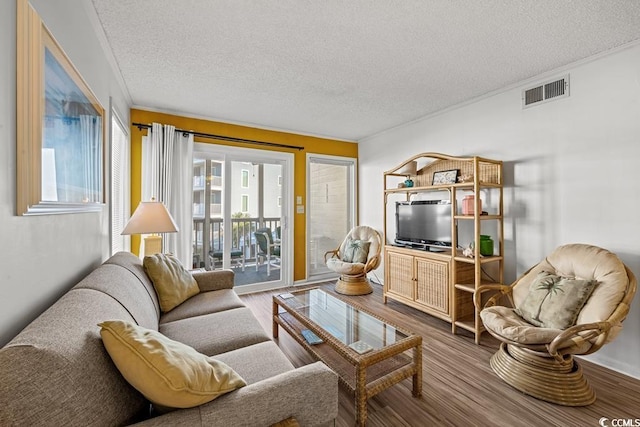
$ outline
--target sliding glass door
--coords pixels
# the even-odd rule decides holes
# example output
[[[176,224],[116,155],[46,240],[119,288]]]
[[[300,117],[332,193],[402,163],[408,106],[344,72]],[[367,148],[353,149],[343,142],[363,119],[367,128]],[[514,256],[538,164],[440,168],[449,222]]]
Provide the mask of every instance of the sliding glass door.
[[[356,203],[356,159],[341,157],[307,154],[307,198],[308,202],[307,223],[307,277],[312,280],[335,274],[326,267],[324,260],[324,255],[327,251],[337,249],[350,229],[355,225],[356,219],[355,207]]]
[[[194,217],[194,266],[210,270],[222,268],[234,269],[236,290],[242,292],[279,287],[290,284],[292,276],[291,259],[291,238],[287,221],[291,216],[291,204],[285,201],[291,199],[290,179],[293,168],[293,156],[289,154],[197,143],[194,152],[194,187],[193,191]]]

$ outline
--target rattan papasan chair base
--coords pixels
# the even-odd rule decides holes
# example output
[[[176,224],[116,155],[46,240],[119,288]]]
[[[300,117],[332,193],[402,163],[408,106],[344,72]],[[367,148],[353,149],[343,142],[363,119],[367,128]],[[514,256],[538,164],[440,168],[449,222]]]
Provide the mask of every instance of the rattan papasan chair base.
[[[364,295],[372,293],[373,289],[369,281],[366,277],[366,274],[361,276],[341,276],[337,281],[335,287],[335,291],[340,294],[353,296],[360,295]]]
[[[559,247],[537,265],[526,272],[511,285],[488,285],[479,287],[474,296],[475,305],[480,308],[483,292],[498,291],[486,301],[480,314],[485,328],[490,334],[502,342],[500,348],[491,358],[490,365],[499,377],[517,390],[542,400],[565,406],[588,406],[596,400],[595,392],[588,383],[580,366],[573,356],[591,354],[616,337],[622,328],[622,323],[628,313],[637,285],[635,276],[616,255],[606,249],[584,244],[570,244]],[[564,298],[583,293],[583,300],[579,305],[573,300],[569,309],[564,302],[559,310],[549,310],[549,305]],[[552,316],[567,316],[572,319],[562,327],[563,320]],[[533,306],[535,311],[527,311]],[[542,320],[542,324],[532,324]]]
[[[583,374],[582,368],[574,359],[572,355],[566,355],[560,361],[541,354],[531,353],[527,350],[513,345],[502,343],[499,350],[490,358],[490,366],[497,375],[508,384],[524,393],[545,401],[566,406],[586,406],[592,404],[596,399],[595,393]]]
[[[335,291],[341,294],[354,296],[359,295],[363,295],[372,293],[373,289],[367,278],[367,273],[380,265],[382,240],[380,234],[373,228],[366,226],[357,226],[351,230],[337,249],[325,253],[325,262],[328,268],[340,275],[335,287]],[[349,255],[354,255],[353,250],[363,249],[367,248],[361,253],[362,259],[350,259]]]

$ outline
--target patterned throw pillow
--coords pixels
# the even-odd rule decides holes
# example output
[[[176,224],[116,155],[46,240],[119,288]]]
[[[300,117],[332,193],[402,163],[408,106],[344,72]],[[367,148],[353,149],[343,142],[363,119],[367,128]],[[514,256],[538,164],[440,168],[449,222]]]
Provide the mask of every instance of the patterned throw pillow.
[[[348,239],[346,243],[344,253],[342,257],[342,261],[352,263],[366,263],[368,257],[370,242],[362,240],[358,240]]]
[[[579,313],[587,301],[597,284],[597,281],[562,277],[544,271],[539,273],[535,280],[530,285],[528,294],[522,304],[514,311],[531,324],[541,327],[563,330],[575,324]]]

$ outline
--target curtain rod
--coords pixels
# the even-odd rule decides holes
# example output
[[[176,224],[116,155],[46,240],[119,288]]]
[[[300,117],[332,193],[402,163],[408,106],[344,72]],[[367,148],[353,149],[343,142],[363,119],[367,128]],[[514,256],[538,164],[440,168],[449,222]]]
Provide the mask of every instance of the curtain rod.
[[[302,150],[305,148],[303,147],[270,142],[245,139],[212,134],[180,129],[175,128],[175,131],[180,132],[184,134],[192,134],[198,137],[213,139],[231,142],[243,143],[247,144],[262,145],[273,147]],[[132,125],[137,127],[140,131],[144,128],[151,129],[153,125],[138,123],[132,123]]]

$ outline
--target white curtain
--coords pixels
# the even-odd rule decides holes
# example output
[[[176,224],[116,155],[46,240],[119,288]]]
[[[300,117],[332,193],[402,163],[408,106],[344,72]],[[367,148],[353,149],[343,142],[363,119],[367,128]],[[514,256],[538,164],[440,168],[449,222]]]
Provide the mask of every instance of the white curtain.
[[[98,203],[102,201],[101,189],[102,181],[102,120],[100,116],[80,115],[80,132],[82,144],[81,147],[82,153],[84,186],[85,192],[82,202]]]
[[[163,235],[163,252],[174,254],[187,269],[192,267],[192,195],[193,135],[189,133],[176,132],[174,126],[154,123],[147,137],[143,137],[142,146],[142,201],[150,201],[152,197],[164,203],[180,230],[176,233],[167,233]]]

